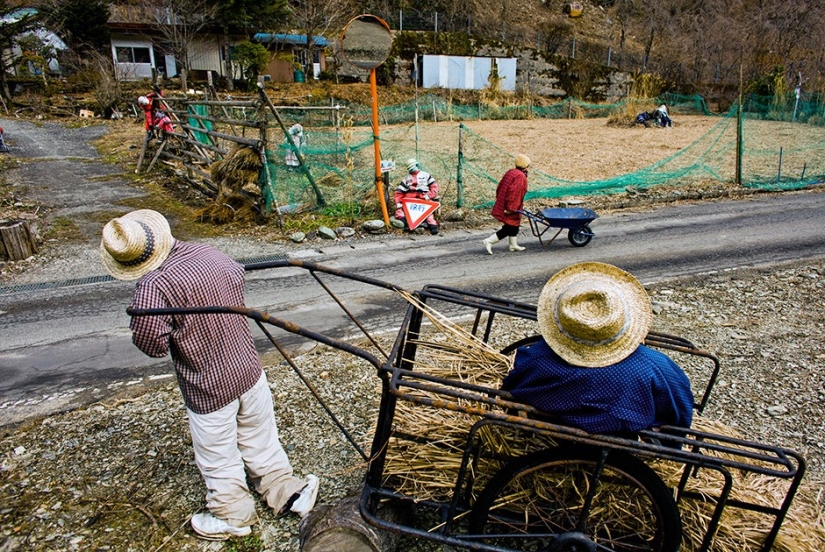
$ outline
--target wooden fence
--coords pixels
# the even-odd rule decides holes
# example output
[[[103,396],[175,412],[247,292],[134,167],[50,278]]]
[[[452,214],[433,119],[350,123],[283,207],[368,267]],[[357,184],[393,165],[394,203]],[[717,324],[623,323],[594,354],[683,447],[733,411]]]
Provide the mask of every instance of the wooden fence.
[[[277,148],[285,138],[297,158],[303,175],[312,187],[319,207],[325,206],[325,199],[307,167],[300,151],[293,143],[281,116],[281,111],[316,109],[332,110],[335,121],[339,121],[338,106],[309,108],[305,107],[275,106],[267,95],[262,85],[259,85],[258,96],[255,100],[218,99],[216,94],[205,94],[203,98],[192,98],[160,97],[161,107],[172,120],[175,127],[174,132],[147,133],[137,162],[136,173],[152,171],[158,163],[163,161],[183,168],[181,176],[195,188],[209,197],[217,197],[220,185],[214,182],[210,168],[213,163],[226,157],[233,148],[243,147],[251,148],[259,154],[261,165],[265,170],[267,162],[266,150]],[[269,179],[269,171],[263,170],[264,177]]]

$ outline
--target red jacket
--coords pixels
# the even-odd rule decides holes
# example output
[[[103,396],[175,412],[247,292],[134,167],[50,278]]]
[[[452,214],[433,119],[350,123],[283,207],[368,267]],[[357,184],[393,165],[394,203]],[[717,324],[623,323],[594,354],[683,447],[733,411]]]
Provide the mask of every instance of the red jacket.
[[[161,102],[159,98],[162,98],[162,94],[153,92],[144,95],[149,100],[149,104],[144,106],[139,106],[143,109],[145,116],[145,130],[150,131],[155,125],[153,115],[154,111],[161,106]]]
[[[527,174],[525,170],[514,168],[507,171],[499,183],[496,192],[496,200],[491,212],[492,216],[504,224],[515,226],[520,225],[521,215],[515,211],[522,209],[524,197],[527,191]],[[506,215],[504,211],[510,211]]]

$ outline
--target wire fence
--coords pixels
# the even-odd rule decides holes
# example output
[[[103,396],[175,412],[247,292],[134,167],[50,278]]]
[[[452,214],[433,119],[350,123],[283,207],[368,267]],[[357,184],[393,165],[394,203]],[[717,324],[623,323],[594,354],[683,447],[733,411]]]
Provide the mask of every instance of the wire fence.
[[[226,164],[227,154],[240,145],[253,149],[252,166],[265,160],[265,168],[249,175],[268,212],[287,213],[310,208],[342,209],[355,218],[365,213],[376,202],[374,142],[370,106],[354,104],[323,108],[282,108],[281,120],[265,109],[247,107],[252,102],[214,102],[199,110],[196,105],[181,107],[181,117],[189,117],[190,123],[180,125],[194,134],[182,143],[195,147],[172,157],[185,163],[192,174],[208,174],[185,159],[212,157]],[[792,96],[749,97],[744,101],[740,124],[738,104],[718,116],[718,122],[708,132],[683,149],[640,170],[595,181],[569,181],[533,169],[529,198],[555,198],[620,193],[629,187],[647,188],[663,184],[678,186],[709,180],[740,182],[742,186],[766,189],[795,189],[825,182],[825,98],[810,95],[797,99]],[[569,99],[552,106],[496,106],[456,104],[434,95],[421,97],[418,102],[381,107],[380,151],[383,160],[418,159],[423,169],[439,176],[442,205],[484,209],[492,203],[502,167],[512,166],[515,153],[504,150],[473,131],[473,121],[485,119],[587,118],[620,116],[638,108],[638,103],[591,104]],[[672,114],[713,116],[702,97],[670,94],[645,100],[646,105],[667,103]],[[285,125],[302,124],[306,140],[301,144],[302,166],[299,170],[288,161],[295,145],[285,139]],[[443,124],[418,124],[432,120]]]

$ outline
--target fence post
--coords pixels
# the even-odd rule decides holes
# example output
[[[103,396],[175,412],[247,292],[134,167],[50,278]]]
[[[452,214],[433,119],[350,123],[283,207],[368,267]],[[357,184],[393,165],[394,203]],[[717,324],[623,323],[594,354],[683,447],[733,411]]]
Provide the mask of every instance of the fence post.
[[[780,147],[779,154],[778,170],[777,177],[777,183],[781,182],[782,163],[783,157],[783,147]]]
[[[571,58],[574,59],[575,59],[576,53],[576,37],[573,37],[572,41],[572,45]]]
[[[743,98],[743,67],[740,61],[740,76],[737,112],[737,129],[736,152],[735,183],[741,185],[742,185],[743,140],[742,133],[743,135],[743,106],[742,102]]]
[[[403,10],[399,10],[399,31],[403,31]]]
[[[463,147],[463,137],[464,125],[460,123],[459,128],[458,158],[457,175],[457,196],[456,207],[460,209],[463,205],[463,173],[462,169],[464,160]]]
[[[607,66],[610,67],[611,65],[612,47],[608,47]]]

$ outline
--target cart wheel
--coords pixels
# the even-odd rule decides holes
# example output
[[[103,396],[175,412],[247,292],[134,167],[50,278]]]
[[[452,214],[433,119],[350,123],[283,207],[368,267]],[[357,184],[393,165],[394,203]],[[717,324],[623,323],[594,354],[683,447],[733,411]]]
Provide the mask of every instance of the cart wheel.
[[[602,453],[597,449],[575,445],[576,449],[558,447],[529,454],[512,461],[497,473],[480,494],[471,512],[469,523],[470,535],[483,535],[484,542],[515,550],[566,552],[589,550],[633,552],[676,552],[680,547],[682,529],[679,511],[671,492],[657,474],[642,461],[624,452],[610,451],[591,501],[586,503]]]
[[[585,225],[576,229],[570,229],[568,232],[568,239],[571,244],[576,247],[583,247],[589,243],[594,235],[589,225]]]

